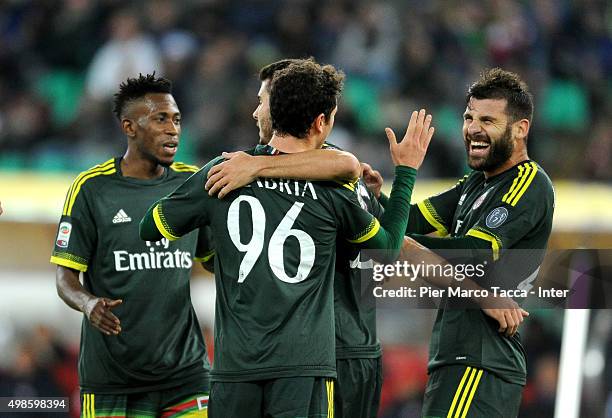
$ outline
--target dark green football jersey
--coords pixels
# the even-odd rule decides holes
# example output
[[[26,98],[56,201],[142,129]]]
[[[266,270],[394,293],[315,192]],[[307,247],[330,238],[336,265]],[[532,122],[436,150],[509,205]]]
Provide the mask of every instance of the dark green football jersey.
[[[513,276],[515,288],[528,289],[537,275],[551,231],[554,206],[554,191],[551,181],[542,168],[532,161],[525,161],[494,177],[486,179],[483,173],[474,171],[458,182],[456,186],[445,192],[417,204],[419,211],[411,211],[411,216],[424,217],[429,225],[427,230],[414,232],[426,233],[436,231],[441,235],[449,235],[453,237],[473,237],[486,241],[490,247],[495,270],[509,272]],[[518,333],[509,338],[498,333],[498,323],[478,309],[447,309],[438,310],[431,340],[429,370],[449,364],[464,364],[488,370],[513,383],[525,384],[526,378],[525,354]],[[510,250],[521,250],[538,249],[535,254],[517,261]],[[514,260],[514,264],[508,265],[508,260]]]
[[[122,332],[116,336],[106,336],[84,319],[82,325],[79,361],[79,377],[82,390],[95,393],[127,393],[175,387],[194,379],[207,377],[210,369],[200,328],[191,302],[189,282],[191,268],[197,252],[198,231],[194,232],[177,241],[143,242],[139,237],[139,221],[150,205],[182,184],[198,168],[177,163],[166,169],[161,177],[149,181],[121,176],[120,158],[115,158],[80,174],[69,189],[63,209],[51,262],[83,272],[84,287],[95,296],[124,300],[112,311],[121,320]],[[198,248],[206,248],[202,243]]]
[[[216,158],[170,196],[161,200],[151,213],[157,227],[167,238],[176,238],[196,227],[210,224],[216,245],[215,268],[217,296],[215,326],[215,355],[212,381],[246,381],[298,376],[335,377],[335,341],[333,283],[337,233],[353,243],[365,242],[375,235],[379,227],[377,219],[361,208],[352,185],[343,186],[294,180],[260,179],[222,199],[211,197],[202,188],[209,169],[220,160]],[[269,153],[270,147],[261,147],[259,153]]]
[[[363,270],[371,270],[373,265],[372,259],[360,259],[360,248],[343,240],[338,240],[334,285],[334,305],[336,332],[336,357],[340,359],[361,358],[377,358],[383,353],[376,332],[376,308],[375,303],[364,303],[363,297],[371,297],[371,293],[362,288],[364,284],[362,278]],[[377,218],[381,217],[384,211],[375,197],[366,187],[361,179],[356,186],[357,197],[361,207]]]
[[[336,359],[365,358],[378,358],[382,353],[381,345],[377,337],[376,312],[374,299],[369,303],[364,303],[364,297],[374,297],[367,290],[362,288],[362,276],[365,270],[371,270],[373,266],[372,259],[360,259],[360,248],[343,240],[338,240],[334,285],[334,307],[336,331]],[[361,178],[356,184],[357,197],[361,207],[379,219],[383,216],[384,210],[375,197],[367,187]],[[323,149],[343,150],[332,143],[325,143]]]

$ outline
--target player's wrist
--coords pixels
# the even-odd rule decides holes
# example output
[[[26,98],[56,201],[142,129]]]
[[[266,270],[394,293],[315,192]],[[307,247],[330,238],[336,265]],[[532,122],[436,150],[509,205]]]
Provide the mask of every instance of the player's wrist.
[[[411,166],[402,164],[400,164],[395,167],[395,175],[415,175],[418,171],[417,169]]]
[[[92,311],[95,306],[96,302],[96,298],[92,296],[86,296],[83,302],[79,307],[82,313],[89,319]]]
[[[264,171],[271,169],[273,166],[273,161],[276,157],[258,156],[248,156],[252,162],[250,173],[251,177],[255,178],[260,177],[266,177],[266,172]]]

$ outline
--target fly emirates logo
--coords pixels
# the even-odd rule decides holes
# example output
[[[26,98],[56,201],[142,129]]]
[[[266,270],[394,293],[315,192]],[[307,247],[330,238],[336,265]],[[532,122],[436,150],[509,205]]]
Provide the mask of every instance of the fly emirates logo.
[[[124,250],[113,251],[116,271],[130,271],[156,269],[166,269],[177,268],[190,269],[193,264],[190,252],[177,249],[173,251],[169,250],[170,243],[165,237],[161,240],[155,242],[145,241],[149,251],[141,253],[130,253]]]

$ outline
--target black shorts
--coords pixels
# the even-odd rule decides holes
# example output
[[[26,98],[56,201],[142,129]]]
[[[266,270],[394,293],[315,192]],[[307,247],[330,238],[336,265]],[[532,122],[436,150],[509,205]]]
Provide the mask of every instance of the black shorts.
[[[382,358],[338,359],[336,363],[337,373],[338,374],[335,401],[335,409],[337,418],[375,418],[379,409],[382,384]]]
[[[517,418],[519,410],[523,387],[518,384],[509,383],[496,375],[485,370],[463,365],[452,365],[438,368],[430,374],[427,385],[423,405],[422,418],[445,418],[449,417],[466,418]]]
[[[249,382],[213,382],[211,386],[209,413],[211,418],[308,418],[334,418],[334,379],[319,377],[291,377]]]

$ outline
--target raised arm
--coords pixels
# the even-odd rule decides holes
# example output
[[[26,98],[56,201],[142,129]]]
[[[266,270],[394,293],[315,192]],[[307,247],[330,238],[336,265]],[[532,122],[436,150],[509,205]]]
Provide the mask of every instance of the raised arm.
[[[388,127],[386,131],[390,146],[391,157],[395,166],[395,179],[387,207],[379,223],[374,217],[371,224],[367,229],[369,233],[358,239],[350,241],[364,248],[379,249],[385,250],[379,256],[379,261],[393,261],[399,253],[408,220],[410,208],[410,200],[417,170],[421,165],[434,132],[434,128],[429,126],[433,117],[426,115],[425,109],[419,112],[413,112],[406,132],[402,141],[398,143],[394,132]]]
[[[230,192],[252,182],[255,178],[260,177],[313,180],[330,180],[345,183],[354,181],[361,175],[361,167],[357,158],[348,152],[332,149],[319,149],[299,153],[274,156],[251,156],[243,152],[223,153],[222,155],[226,160],[212,168],[208,174],[208,179],[205,186],[211,196],[218,193],[218,197],[222,198]]]

